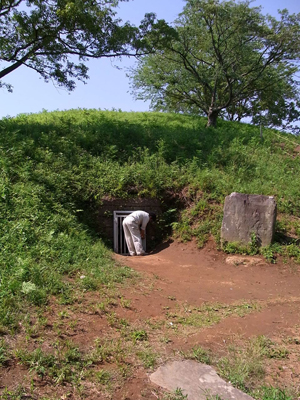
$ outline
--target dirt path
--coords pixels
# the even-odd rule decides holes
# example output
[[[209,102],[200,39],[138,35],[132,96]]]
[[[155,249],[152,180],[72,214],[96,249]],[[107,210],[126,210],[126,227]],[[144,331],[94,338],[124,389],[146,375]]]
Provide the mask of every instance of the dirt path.
[[[236,256],[229,256],[216,250],[214,244],[210,243],[202,250],[197,249],[194,243],[184,243],[172,242],[165,248],[145,257],[130,257],[116,256],[116,258],[124,264],[143,274],[156,278],[155,283],[154,294],[144,296],[144,303],[139,299],[138,307],[145,316],[152,316],[159,315],[161,306],[165,305],[169,299],[175,298],[180,302],[184,302],[193,306],[200,306],[204,303],[217,303],[232,304],[243,301],[251,303],[257,302],[263,305],[263,310],[254,315],[248,316],[249,324],[243,323],[241,330],[236,323],[234,329],[233,325],[228,333],[243,333],[246,337],[258,334],[270,334],[276,330],[291,326],[300,322],[300,313],[294,313],[300,302],[299,268],[291,263],[285,263],[281,261],[276,264],[267,263],[262,257]],[[225,327],[221,327],[219,323],[214,329],[217,333],[220,329],[224,332]]]
[[[300,296],[299,267],[291,262],[280,260],[275,264],[267,263],[262,257],[238,256],[230,256],[216,250],[215,244],[210,241],[204,249],[199,250],[193,242],[185,243],[171,242],[159,248],[153,253],[144,257],[131,257],[117,256],[118,261],[149,277],[155,278],[153,291],[149,293],[143,293],[139,296],[135,293],[127,293],[127,297],[131,297],[134,307],[140,318],[159,318],[174,301],[195,307],[200,307],[204,304],[231,304],[244,303],[255,304],[259,307],[248,315],[238,316],[230,316],[211,326],[203,328],[184,337],[172,338],[172,343],[169,347],[170,354],[174,349],[186,352],[194,346],[202,346],[213,351],[221,352],[232,342],[242,342],[252,337],[263,335],[281,344],[287,342],[288,337],[292,343],[291,337],[298,344],[300,321]],[[296,386],[300,384],[299,352],[297,347],[297,357],[290,356],[288,360],[275,360],[274,365],[270,365],[267,380],[272,385],[279,384]],[[128,398],[139,398],[135,389]]]
[[[226,351],[228,344],[242,342],[254,336],[264,335],[281,344],[289,345],[295,348],[287,359],[277,360],[268,367],[267,381],[271,384],[278,382],[288,385],[300,386],[300,312],[299,267],[290,262],[279,260],[277,264],[269,264],[260,257],[229,256],[217,250],[213,242],[209,242],[204,249],[199,250],[193,242],[183,243],[169,241],[146,257],[128,257],[117,255],[113,256],[119,263],[128,266],[139,273],[142,278],[135,285],[120,290],[118,296],[119,302],[109,314],[103,314],[99,308],[99,292],[87,293],[79,304],[71,307],[62,306],[54,301],[48,308],[46,317],[48,322],[44,329],[42,341],[36,338],[36,347],[40,346],[44,349],[51,349],[58,338],[64,340],[70,340],[83,351],[88,351],[96,339],[115,334],[114,322],[108,319],[109,315],[129,322],[131,327],[146,327],[145,322],[151,327],[159,326],[159,330],[149,329],[149,343],[159,354],[163,354],[163,360],[174,359],[181,353],[188,352],[195,346],[199,346],[219,354]],[[134,372],[116,389],[111,398],[98,392],[88,391],[88,398],[100,400],[110,398],[121,400],[157,399],[156,389],[150,382],[147,370],[129,358],[128,363]],[[181,333],[158,324],[172,324],[166,314],[180,313],[183,308],[188,316],[190,311],[206,305],[212,306],[216,315],[220,308],[220,317],[218,321],[192,329],[188,326],[181,327]],[[0,371],[1,387],[15,387],[31,380],[26,368],[10,361],[8,366]],[[35,399],[48,395],[52,400],[53,393],[62,399],[68,389],[71,394],[67,398],[76,400],[81,397],[72,392],[72,386],[56,386],[35,377]],[[242,314],[231,312],[222,318],[223,307],[234,306],[241,306]],[[163,334],[168,335],[168,340],[161,340]],[[122,301],[131,306],[120,306]],[[108,363],[108,368],[113,366]]]

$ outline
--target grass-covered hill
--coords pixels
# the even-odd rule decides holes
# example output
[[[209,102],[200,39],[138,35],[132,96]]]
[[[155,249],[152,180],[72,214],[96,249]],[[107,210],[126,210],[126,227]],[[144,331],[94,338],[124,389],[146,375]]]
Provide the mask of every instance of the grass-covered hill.
[[[174,234],[184,240],[196,237],[201,247],[211,234],[218,244],[224,198],[232,192],[272,195],[276,197],[279,210],[276,241],[270,248],[260,250],[272,261],[277,253],[300,260],[300,253],[297,244],[300,234],[300,187],[299,138],[265,129],[261,140],[259,128],[248,125],[220,121],[217,129],[205,129],[205,119],[190,116],[156,113],[130,113],[89,110],[75,110],[64,112],[45,112],[0,120],[1,143],[0,148],[0,213],[1,217],[0,254],[0,325],[2,330],[17,328],[19,317],[30,304],[44,305],[51,294],[58,296],[61,302],[73,301],[74,288],[95,289],[103,285],[121,281],[131,273],[127,268],[115,268],[108,249],[92,226],[93,215],[104,197],[125,198],[129,196],[154,197],[164,200],[165,208],[160,224],[172,225]],[[243,251],[232,246],[226,251]],[[258,251],[253,244],[246,251]]]

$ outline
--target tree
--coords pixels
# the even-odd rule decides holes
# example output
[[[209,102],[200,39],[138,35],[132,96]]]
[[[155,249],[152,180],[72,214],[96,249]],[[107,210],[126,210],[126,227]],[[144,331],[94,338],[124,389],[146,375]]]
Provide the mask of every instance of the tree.
[[[154,25],[155,19],[154,14],[147,14],[138,29],[127,23],[121,25],[121,21],[115,18],[116,14],[115,8],[120,0],[0,0],[0,60],[1,64],[0,75],[0,87],[5,87],[11,91],[11,86],[1,81],[1,79],[21,66],[25,66],[34,70],[46,80],[54,80],[59,86],[63,86],[72,91],[75,86],[74,79],[84,80],[88,79],[86,61],[91,58],[112,57],[124,55],[138,55],[145,42],[145,36]]]
[[[215,126],[218,116],[241,119],[247,116],[255,116],[256,111],[265,114],[272,109],[273,114],[281,108],[279,104],[282,100],[286,107],[286,113],[280,117],[291,117],[299,105],[298,101],[297,80],[292,78],[299,69],[298,65],[300,49],[300,15],[289,15],[287,10],[283,10],[279,21],[273,17],[262,15],[259,7],[250,7],[250,1],[243,2],[210,0],[186,0],[186,6],[175,22],[172,40],[158,44],[156,53],[147,55],[139,60],[136,67],[131,70],[131,84],[136,98],[150,99],[152,109],[194,113],[208,116],[207,126]]]
[[[231,120],[241,121],[242,119],[251,117],[254,124],[266,126],[289,131],[299,135],[300,126],[292,124],[296,121],[300,120],[300,104],[299,83],[294,73],[294,68],[285,65],[283,69],[279,67],[275,68],[269,67],[268,74],[263,74],[262,78],[263,82],[257,86],[253,96],[229,107],[226,111],[225,118]],[[260,86],[264,90],[259,90]]]

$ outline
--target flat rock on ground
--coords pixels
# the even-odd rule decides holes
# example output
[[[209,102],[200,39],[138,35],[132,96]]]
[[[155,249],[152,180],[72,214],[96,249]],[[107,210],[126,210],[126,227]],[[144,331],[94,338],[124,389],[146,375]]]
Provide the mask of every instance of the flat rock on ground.
[[[233,386],[219,377],[214,369],[207,365],[198,363],[190,360],[184,361],[176,361],[162,366],[150,376],[150,380],[163,388],[173,392],[177,389],[180,388],[183,394],[188,396],[187,400],[204,400],[218,396],[223,400],[254,400],[250,396],[233,387]]]

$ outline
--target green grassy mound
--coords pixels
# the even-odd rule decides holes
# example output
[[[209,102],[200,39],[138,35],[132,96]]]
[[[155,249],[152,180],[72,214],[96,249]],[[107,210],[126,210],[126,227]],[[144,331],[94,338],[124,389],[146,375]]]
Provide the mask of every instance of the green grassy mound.
[[[300,252],[297,244],[300,236],[300,165],[297,147],[300,143],[299,138],[265,129],[261,141],[259,129],[248,125],[221,121],[216,129],[205,129],[205,119],[190,116],[156,113],[130,113],[89,110],[73,110],[64,112],[45,112],[0,120],[1,143],[0,148],[0,213],[1,217],[0,254],[0,323],[2,327],[17,328],[19,317],[28,306],[45,304],[50,295],[57,295],[65,302],[72,301],[74,284],[87,290],[119,282],[131,275],[128,269],[115,267],[109,251],[89,222],[104,196],[124,198],[132,196],[165,198],[175,196],[184,208],[168,207],[161,219],[161,225],[171,225],[175,235],[184,241],[196,236],[200,247],[211,234],[218,243],[224,197],[232,192],[272,195],[276,197],[279,212],[276,241],[270,248],[260,250],[269,260],[274,260],[277,252],[300,260]],[[232,245],[225,250],[255,253],[259,250],[253,245],[245,249]]]

